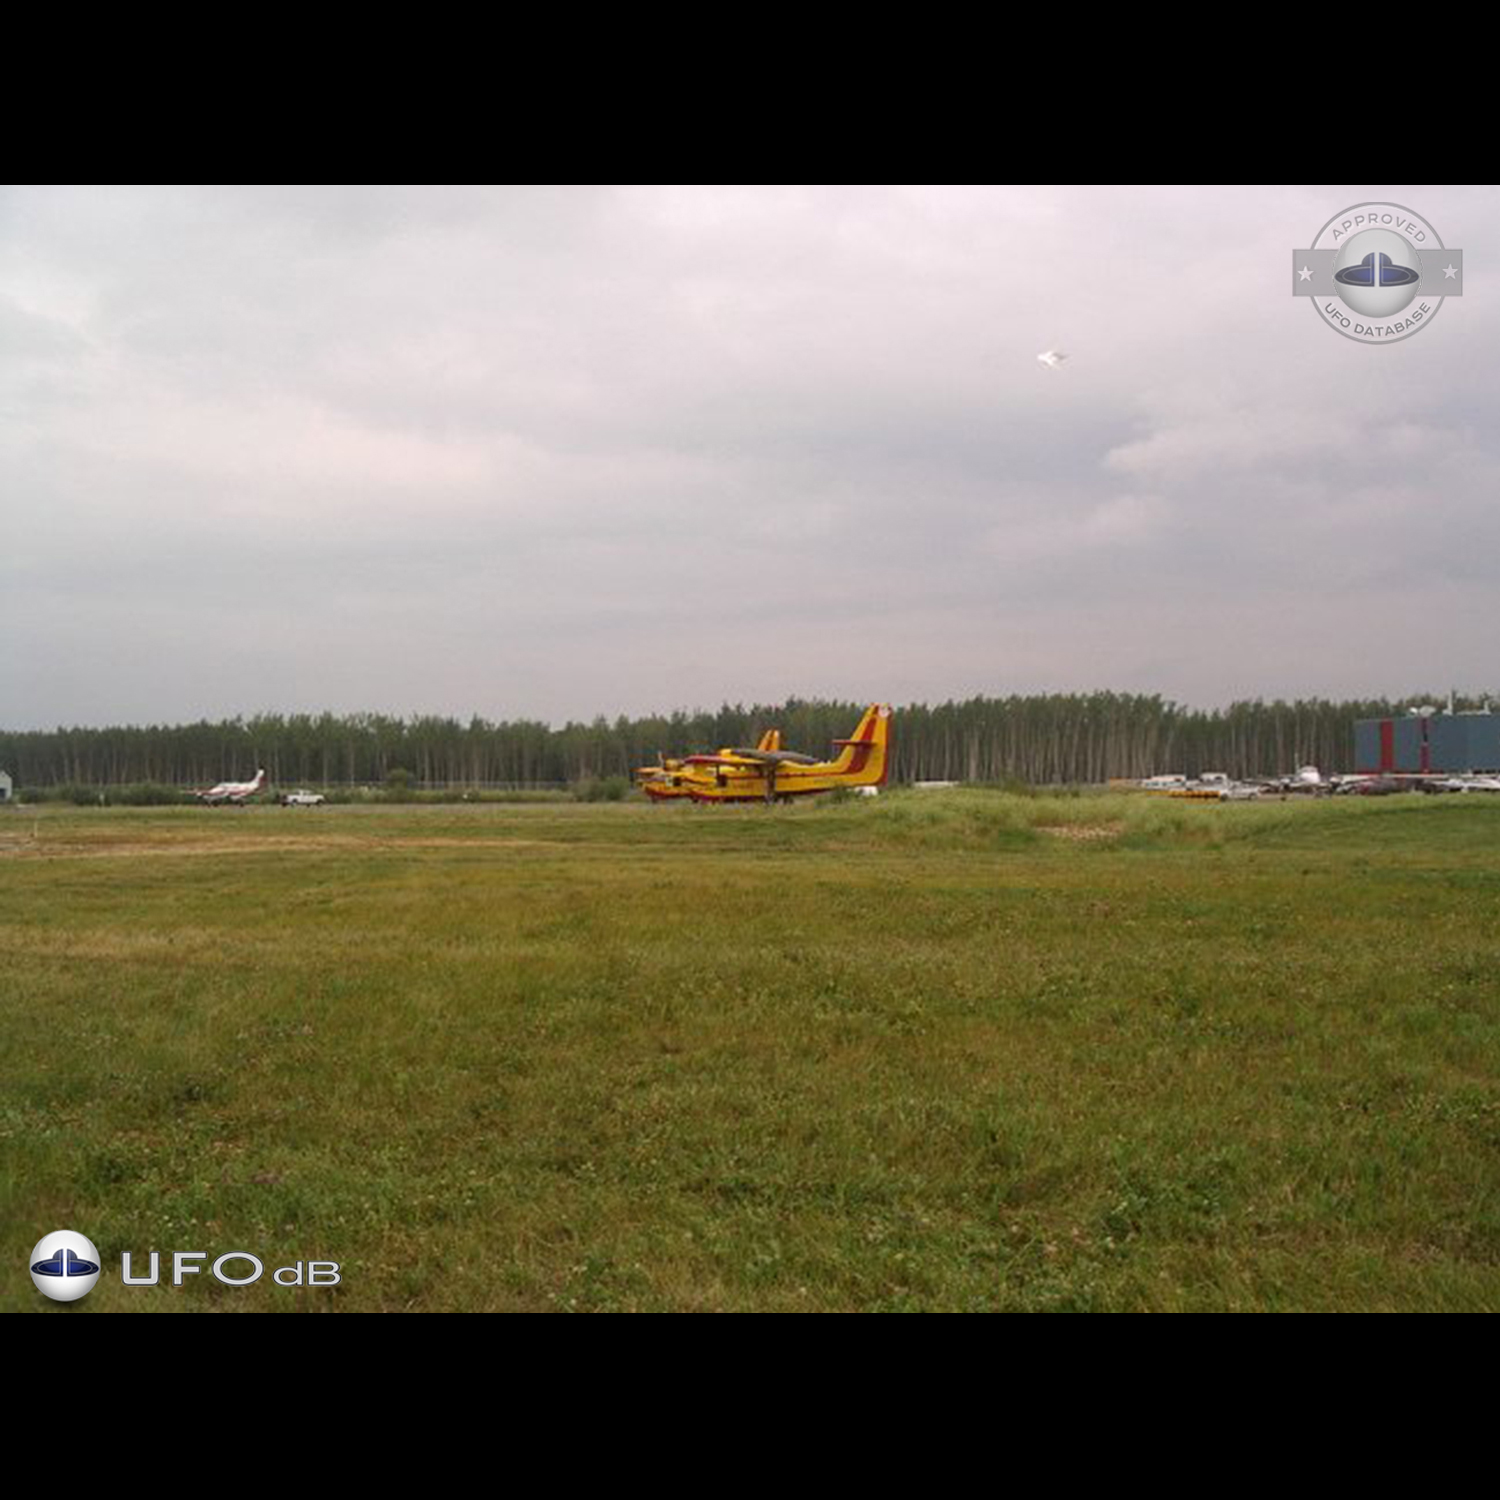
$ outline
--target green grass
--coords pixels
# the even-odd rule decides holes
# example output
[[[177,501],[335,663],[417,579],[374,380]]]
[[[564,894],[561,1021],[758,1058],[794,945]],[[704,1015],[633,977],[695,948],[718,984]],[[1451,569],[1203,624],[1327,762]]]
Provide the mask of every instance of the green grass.
[[[960,791],[787,809],[591,805],[7,811],[0,828],[0,1212],[11,1262],[0,1308],[51,1310],[24,1274],[24,1253],[48,1229],[74,1227],[99,1245],[108,1275],[74,1310],[281,1309],[1500,1309],[1500,807],[1472,797],[1218,806],[1120,794],[1027,797]],[[200,1274],[180,1290],[120,1286],[119,1255],[250,1249],[267,1263],[265,1282],[231,1290]],[[342,1263],[336,1292],[274,1288],[270,1268],[310,1257]]]

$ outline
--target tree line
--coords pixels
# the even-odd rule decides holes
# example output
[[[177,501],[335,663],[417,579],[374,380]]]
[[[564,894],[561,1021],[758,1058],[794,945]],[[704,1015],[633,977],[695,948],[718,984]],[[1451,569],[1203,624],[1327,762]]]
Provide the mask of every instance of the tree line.
[[[820,755],[852,732],[865,704],[793,699],[787,703],[568,724],[373,714],[260,714],[212,723],[0,732],[0,765],[22,787],[151,783],[188,787],[246,777],[263,766],[274,784],[369,785],[404,769],[422,786],[549,786],[628,774],[658,758],[753,743],[764,728],[780,727],[785,747]],[[994,697],[895,708],[892,780],[1022,781],[1035,785],[1090,783],[1168,772],[1224,771],[1233,776],[1271,775],[1311,763],[1332,774],[1352,769],[1354,721],[1402,713],[1413,702],[1444,702],[1437,695],[1394,700],[1237,702],[1224,709],[1200,710],[1149,695],[1098,692]],[[1457,707],[1480,707],[1481,699],[1462,699]]]

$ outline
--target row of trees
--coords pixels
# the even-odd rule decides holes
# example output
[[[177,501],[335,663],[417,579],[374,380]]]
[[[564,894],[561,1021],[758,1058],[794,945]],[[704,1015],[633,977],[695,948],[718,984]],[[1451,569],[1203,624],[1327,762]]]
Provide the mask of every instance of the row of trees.
[[[0,732],[0,765],[23,787],[151,782],[186,786],[248,776],[263,765],[274,784],[344,785],[382,783],[397,769],[408,770],[419,785],[539,787],[621,775],[665,755],[753,743],[764,727],[779,726],[786,746],[819,755],[852,730],[863,704],[794,700],[780,706],[723,706],[719,711],[571,724],[555,729],[542,722],[355,714],[275,715],[182,725]],[[1015,777],[1033,784],[1092,783],[1169,771],[1191,774],[1212,769],[1238,776],[1276,773],[1310,762],[1330,773],[1352,769],[1354,721],[1402,712],[1405,704],[1443,699],[1241,702],[1222,710],[1198,711],[1154,696],[1102,693],[1017,696],[899,707],[893,720],[894,780],[997,781]]]

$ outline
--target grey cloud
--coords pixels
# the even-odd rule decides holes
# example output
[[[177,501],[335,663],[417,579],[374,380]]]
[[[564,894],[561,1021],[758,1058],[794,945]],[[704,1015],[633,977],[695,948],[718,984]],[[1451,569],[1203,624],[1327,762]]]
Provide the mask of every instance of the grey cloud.
[[[1285,291],[1286,254],[1358,190],[8,189],[0,194],[0,425],[7,545],[0,555],[3,722],[167,718],[258,707],[362,707],[569,717],[808,691],[930,699],[978,691],[1117,686],[1213,704],[1241,692],[1402,690],[1407,680],[1491,681],[1497,563],[1494,337],[1481,268],[1499,216],[1491,196],[1466,190],[1404,190],[1465,249],[1472,292],[1403,346],[1367,350],[1332,335]],[[1371,666],[1368,621],[1420,601],[1461,632],[1409,631]],[[1075,356],[1052,373],[1034,355],[1055,345]]]

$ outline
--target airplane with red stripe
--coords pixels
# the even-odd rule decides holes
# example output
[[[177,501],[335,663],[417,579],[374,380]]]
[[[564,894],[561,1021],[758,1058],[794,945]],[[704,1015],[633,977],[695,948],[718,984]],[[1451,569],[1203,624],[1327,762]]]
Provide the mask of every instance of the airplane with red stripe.
[[[192,794],[208,805],[241,804],[261,790],[266,784],[266,772],[259,768],[253,781],[245,782],[222,782],[209,789],[193,789]]]
[[[715,755],[692,755],[684,758],[682,778],[693,801],[703,803],[754,801],[774,802],[831,791],[842,786],[854,789],[882,786],[886,782],[889,762],[891,708],[885,704],[873,704],[866,710],[852,737],[833,741],[839,754],[828,760],[781,750],[737,749]]]

